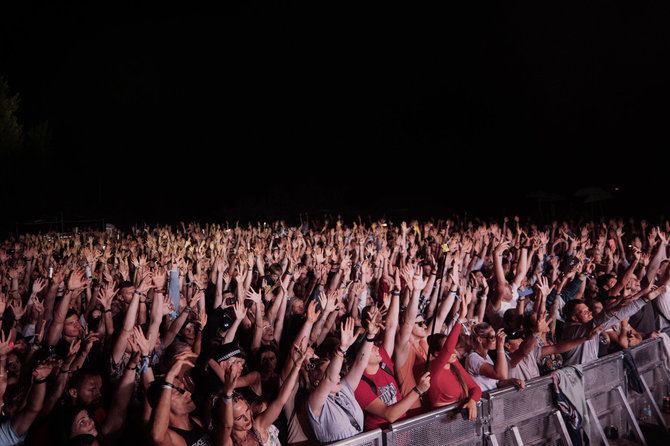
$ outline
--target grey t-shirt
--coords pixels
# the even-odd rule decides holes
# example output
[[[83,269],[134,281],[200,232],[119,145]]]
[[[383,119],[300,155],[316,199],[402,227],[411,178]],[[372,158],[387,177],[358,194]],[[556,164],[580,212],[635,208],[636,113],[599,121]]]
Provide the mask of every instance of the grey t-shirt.
[[[629,317],[639,311],[645,303],[642,299],[638,299],[625,307],[615,314],[604,310],[587,323],[577,323],[573,321],[568,322],[564,325],[562,333],[562,340],[573,340],[584,336],[597,326],[604,323],[603,331],[607,328],[616,324],[622,320]],[[563,352],[564,366],[580,364],[586,364],[594,361],[598,358],[599,340],[599,335],[595,337],[564,353]]]
[[[513,367],[508,362],[508,378],[517,378],[526,381],[536,377],[540,376],[538,364],[542,358],[542,347],[535,343],[533,350],[520,361],[517,365]]]
[[[308,401],[307,407],[309,411],[311,425],[318,440],[323,443],[342,440],[361,433],[364,426],[364,414],[357,401],[352,390],[343,378],[341,381],[341,389],[337,395],[329,394],[325,402],[321,414],[318,418],[314,415]],[[360,427],[361,431],[356,430],[344,409],[346,409],[354,418]]]
[[[18,436],[11,425],[11,420],[12,419],[8,418],[1,423],[0,424],[0,445],[4,445],[11,446],[23,444],[26,437],[26,435]]]

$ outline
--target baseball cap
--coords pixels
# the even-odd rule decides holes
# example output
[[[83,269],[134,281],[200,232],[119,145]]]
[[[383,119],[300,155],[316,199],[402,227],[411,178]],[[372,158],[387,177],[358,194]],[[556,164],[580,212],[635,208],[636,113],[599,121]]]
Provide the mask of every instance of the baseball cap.
[[[510,328],[504,328],[504,331],[507,336],[507,340],[512,340],[519,339],[525,337],[525,333],[523,330],[519,330]]]
[[[219,364],[220,363],[227,360],[233,357],[237,357],[246,359],[246,355],[242,351],[237,340],[221,345],[215,348],[212,354],[212,358],[216,360]]]

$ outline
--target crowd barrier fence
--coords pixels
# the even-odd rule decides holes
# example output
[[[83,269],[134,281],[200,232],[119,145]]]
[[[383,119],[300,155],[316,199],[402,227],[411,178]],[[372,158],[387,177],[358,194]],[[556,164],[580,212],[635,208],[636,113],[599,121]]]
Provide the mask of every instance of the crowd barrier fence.
[[[478,404],[478,417],[474,420],[467,420],[462,414],[461,408],[455,405],[447,406],[410,418],[394,422],[385,429],[378,429],[332,444],[340,446],[401,446],[418,445],[422,446],[455,445],[461,446],[506,445],[572,445],[566,424],[554,400],[552,375],[546,375],[528,381],[524,390],[508,388],[487,392]],[[666,434],[670,434],[659,404],[665,396],[670,396],[670,372],[667,367],[662,339],[649,339],[630,349],[643,385],[643,392],[639,393],[629,390],[622,352],[613,353],[581,368],[583,377],[585,399],[591,424],[592,444],[611,445],[604,431],[609,426],[615,426],[620,436],[632,437],[638,444],[648,445],[637,417],[641,408],[648,404],[652,409],[653,424],[662,428]]]

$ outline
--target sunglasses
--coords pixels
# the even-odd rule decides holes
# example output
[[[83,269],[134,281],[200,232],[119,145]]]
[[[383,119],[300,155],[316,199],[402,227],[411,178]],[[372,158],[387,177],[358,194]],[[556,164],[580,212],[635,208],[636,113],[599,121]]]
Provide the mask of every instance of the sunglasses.
[[[415,325],[423,326],[427,326],[426,321],[417,321],[416,320]]]
[[[181,394],[185,394],[187,390],[183,388],[173,385],[174,384],[165,383],[165,385],[177,391]]]

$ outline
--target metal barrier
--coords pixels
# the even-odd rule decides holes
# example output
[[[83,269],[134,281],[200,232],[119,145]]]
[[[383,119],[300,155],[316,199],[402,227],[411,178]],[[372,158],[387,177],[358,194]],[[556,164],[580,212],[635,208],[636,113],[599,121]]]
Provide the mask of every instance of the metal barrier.
[[[525,389],[507,388],[489,392],[478,404],[478,417],[474,420],[465,420],[459,407],[455,405],[447,406],[407,419],[393,423],[385,430],[378,429],[332,444],[340,446],[405,446],[469,445],[473,446],[494,445],[572,445],[562,416],[554,402],[552,377],[548,375],[529,380]],[[604,430],[605,426],[613,425],[618,427],[620,435],[632,433],[641,445],[647,444],[636,415],[644,404],[650,404],[657,424],[667,429],[658,403],[670,393],[670,372],[665,366],[662,341],[658,339],[649,339],[630,349],[643,382],[644,392],[640,394],[629,390],[624,367],[624,356],[622,352],[613,353],[582,367],[585,397],[592,426],[592,444],[597,444],[597,440],[609,446]]]
[[[384,440],[382,431],[380,428],[365,432],[347,439],[332,443],[329,443],[329,446],[381,446],[384,444]]]
[[[552,389],[553,381],[551,376],[544,376],[527,381],[525,389],[507,388],[489,392],[487,400],[483,400],[484,404],[488,404],[488,420],[489,430],[485,435],[489,444],[495,445],[502,444],[541,444],[548,445],[569,443],[569,436],[561,415],[554,403]]]
[[[617,352],[604,357],[583,367],[584,381],[584,391],[592,427],[592,434],[598,433],[601,442],[607,446],[609,443],[604,431],[604,426],[613,425],[626,432],[631,431],[640,444],[647,445],[636,417],[628,401],[626,379],[623,361],[623,353]]]
[[[474,420],[465,419],[462,414],[461,409],[458,405],[451,405],[442,407],[418,416],[391,424],[389,429],[384,432],[385,446],[402,446],[419,445],[423,446],[454,445],[460,445],[479,446],[483,444],[483,405],[480,401],[477,406],[479,416]]]
[[[665,360],[663,352],[663,344],[661,339],[649,339],[630,349],[631,353],[636,363],[644,390],[642,394],[632,391],[628,391],[628,399],[634,413],[639,413],[642,408],[647,404],[651,407],[653,416],[657,423],[665,429],[669,429],[659,407],[658,403],[662,401],[664,396],[670,395],[670,372],[665,366]]]

